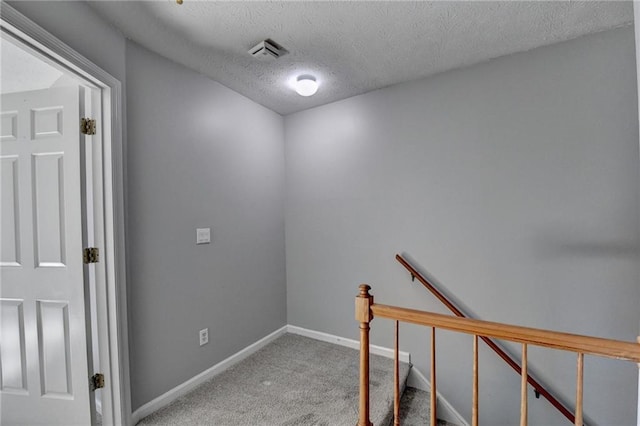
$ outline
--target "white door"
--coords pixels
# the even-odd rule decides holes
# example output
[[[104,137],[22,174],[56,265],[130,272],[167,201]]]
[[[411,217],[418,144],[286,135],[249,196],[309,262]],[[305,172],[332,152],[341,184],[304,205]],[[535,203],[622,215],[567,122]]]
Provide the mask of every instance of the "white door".
[[[1,95],[0,156],[0,233],[2,242],[0,253],[0,424],[40,424],[89,425],[91,421],[89,391],[82,248],[82,218],[79,114],[80,98],[79,87],[59,88]]]

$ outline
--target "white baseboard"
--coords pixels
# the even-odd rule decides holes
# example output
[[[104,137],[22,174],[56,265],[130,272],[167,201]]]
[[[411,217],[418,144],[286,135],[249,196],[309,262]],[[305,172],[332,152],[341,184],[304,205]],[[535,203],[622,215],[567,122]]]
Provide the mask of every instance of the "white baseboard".
[[[186,381],[140,407],[132,413],[132,425],[136,425],[140,420],[165,406],[194,389],[196,387],[246,358],[287,332],[287,326],[284,326],[261,339],[190,379]]]
[[[436,390],[437,400],[437,417],[450,423],[460,426],[469,426],[469,424],[463,416]],[[414,365],[410,370],[407,382],[407,386],[413,387],[425,391],[430,392],[430,382]]]
[[[131,414],[132,425],[136,425],[140,420],[165,406],[194,389],[201,384],[248,357],[287,332],[298,335],[355,349],[359,349],[359,341],[291,325],[286,325],[206,370],[140,407]],[[438,402],[438,417],[459,426],[469,426],[468,422],[437,392]],[[409,375],[407,385],[423,390],[429,391],[430,384],[423,374],[414,367],[411,367]],[[370,353],[389,358],[394,358],[394,351],[389,348],[371,345]],[[410,353],[399,351],[399,358],[402,362],[411,363]]]
[[[287,332],[338,345],[348,347],[354,349],[359,350],[360,346],[360,342],[356,340],[346,338],[326,333],[307,329],[300,327],[291,325],[287,325]],[[394,357],[394,349],[374,345],[370,345],[370,353],[381,356],[393,359]],[[411,363],[410,354],[407,352],[399,351],[399,357],[400,361],[410,364]]]

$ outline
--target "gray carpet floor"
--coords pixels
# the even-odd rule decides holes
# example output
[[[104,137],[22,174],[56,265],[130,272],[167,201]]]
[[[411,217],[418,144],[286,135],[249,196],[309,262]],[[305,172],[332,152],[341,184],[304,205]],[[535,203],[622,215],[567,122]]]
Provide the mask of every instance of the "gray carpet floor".
[[[354,426],[358,421],[359,351],[291,334],[285,334],[251,356],[232,367],[166,407],[141,420],[137,425],[200,425],[241,426],[248,425],[283,426],[305,425],[322,426]],[[389,424],[392,415],[393,395],[393,360],[373,355],[370,360],[371,419],[375,426]],[[401,368],[401,388],[405,386],[409,365],[402,363]]]

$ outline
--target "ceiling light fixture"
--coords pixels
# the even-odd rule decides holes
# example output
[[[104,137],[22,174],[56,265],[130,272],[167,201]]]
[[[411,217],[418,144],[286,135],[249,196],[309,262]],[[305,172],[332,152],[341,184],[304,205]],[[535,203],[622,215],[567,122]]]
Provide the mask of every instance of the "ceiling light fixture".
[[[306,97],[314,95],[318,89],[318,83],[315,77],[311,75],[300,75],[297,79],[295,85],[295,89],[298,94]]]

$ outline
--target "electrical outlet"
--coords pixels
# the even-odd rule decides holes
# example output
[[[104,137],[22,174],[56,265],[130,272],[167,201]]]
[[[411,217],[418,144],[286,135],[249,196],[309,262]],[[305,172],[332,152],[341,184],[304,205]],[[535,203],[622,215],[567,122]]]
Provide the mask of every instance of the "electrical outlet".
[[[199,331],[199,340],[200,346],[202,346],[208,343],[209,339],[208,338],[208,328],[206,328]]]

